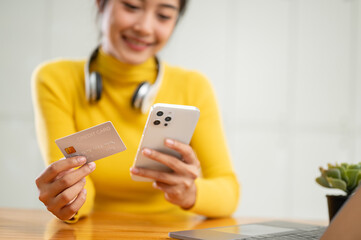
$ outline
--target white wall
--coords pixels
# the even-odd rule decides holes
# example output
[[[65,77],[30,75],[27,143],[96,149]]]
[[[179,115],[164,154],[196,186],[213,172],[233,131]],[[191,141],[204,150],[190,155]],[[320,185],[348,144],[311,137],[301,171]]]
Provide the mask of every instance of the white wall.
[[[281,217],[311,219],[328,219],[325,194],[334,192],[319,187],[314,180],[318,175],[318,167],[329,162],[361,162],[361,4],[359,0],[192,0],[185,16],[181,21],[170,43],[162,53],[162,58],[173,64],[199,70],[209,77],[215,88],[222,111],[225,128],[236,171],[243,186],[242,200],[236,216]],[[95,20],[95,8],[93,1],[19,0],[8,1],[0,0],[0,71],[2,75],[0,93],[0,127],[1,131],[0,146],[0,207],[20,207],[35,208],[43,206],[37,199],[37,192],[33,180],[44,168],[36,142],[33,119],[30,90],[30,75],[36,65],[44,60],[57,57],[84,57],[96,43],[97,35]]]

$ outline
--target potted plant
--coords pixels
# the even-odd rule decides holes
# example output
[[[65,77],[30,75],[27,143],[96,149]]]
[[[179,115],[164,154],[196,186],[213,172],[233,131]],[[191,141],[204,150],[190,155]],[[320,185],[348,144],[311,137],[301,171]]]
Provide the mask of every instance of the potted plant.
[[[361,163],[355,164],[342,163],[340,164],[329,164],[327,169],[320,167],[321,176],[316,178],[316,182],[322,186],[328,188],[333,188],[342,190],[346,194],[342,195],[326,195],[328,204],[329,218],[330,221],[347,199],[352,195],[354,191],[358,186],[361,180]]]

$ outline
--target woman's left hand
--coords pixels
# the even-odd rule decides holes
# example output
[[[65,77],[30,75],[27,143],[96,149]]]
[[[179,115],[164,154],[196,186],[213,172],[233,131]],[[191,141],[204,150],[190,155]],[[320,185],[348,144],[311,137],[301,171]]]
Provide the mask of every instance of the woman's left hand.
[[[131,174],[154,179],[153,187],[164,192],[164,196],[168,201],[185,209],[189,209],[195,204],[197,191],[195,183],[195,179],[199,176],[200,168],[200,164],[191,146],[171,139],[166,139],[164,144],[168,147],[180,153],[182,157],[182,159],[153,150],[146,148],[142,150],[142,154],[149,158],[168,166],[174,172],[164,172],[146,169],[144,168],[131,168]]]

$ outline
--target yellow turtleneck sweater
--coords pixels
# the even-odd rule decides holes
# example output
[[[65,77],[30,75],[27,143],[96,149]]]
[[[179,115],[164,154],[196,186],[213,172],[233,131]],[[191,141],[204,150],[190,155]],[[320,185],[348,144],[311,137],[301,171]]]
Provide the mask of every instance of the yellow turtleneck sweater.
[[[212,217],[228,216],[234,212],[237,206],[239,197],[239,185],[233,169],[222,126],[218,108],[213,90],[207,79],[198,73],[171,66],[165,65],[164,70],[164,76],[155,103],[164,103],[188,105],[193,105],[200,109],[200,118],[190,144],[193,148],[201,164],[202,176],[196,180],[197,191],[196,202],[193,208],[186,211],[166,201],[162,192],[153,188],[149,182],[138,182],[131,180],[129,169],[132,166],[147,117],[131,107],[131,98],[138,85],[143,81],[147,80],[153,83],[156,77],[156,64],[153,58],[140,65],[131,65],[122,63],[101,51],[90,68],[100,73],[102,77],[103,87],[101,100],[95,104],[88,103],[85,96],[84,71],[85,61],[63,60],[48,62],[39,66],[33,74],[32,85],[36,127],[38,139],[42,155],[48,165],[53,162],[63,157],[54,140],[104,122],[111,121],[127,147],[127,150],[97,161],[95,170],[87,179],[86,187],[87,191],[87,200],[76,216],[75,221],[88,214],[93,209],[139,213],[180,212],[185,213],[190,212]]]

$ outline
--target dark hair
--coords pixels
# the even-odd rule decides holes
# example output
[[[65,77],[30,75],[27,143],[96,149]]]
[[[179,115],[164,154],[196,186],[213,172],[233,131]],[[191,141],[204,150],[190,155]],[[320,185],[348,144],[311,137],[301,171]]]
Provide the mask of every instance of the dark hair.
[[[181,17],[184,13],[186,9],[186,6],[188,2],[188,0],[180,0],[180,5],[179,14]]]
[[[182,16],[184,14],[188,0],[179,0],[180,4],[179,12],[179,16]],[[97,12],[104,10],[105,7],[108,1],[109,0],[101,0],[99,4],[99,11]]]

